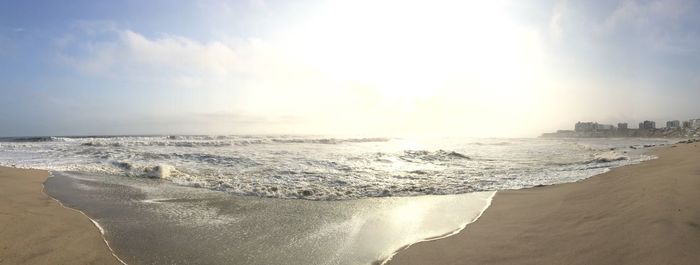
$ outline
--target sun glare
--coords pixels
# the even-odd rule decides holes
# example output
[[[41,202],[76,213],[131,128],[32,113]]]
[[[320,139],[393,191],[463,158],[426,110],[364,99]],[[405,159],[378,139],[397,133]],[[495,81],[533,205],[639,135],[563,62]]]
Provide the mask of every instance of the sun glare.
[[[393,121],[393,130],[419,129],[427,124],[435,128],[455,128],[454,119],[465,120],[477,123],[509,118],[515,113],[524,115],[530,105],[537,105],[533,101],[546,99],[538,92],[542,89],[543,57],[540,35],[520,25],[510,15],[506,5],[498,1],[439,1],[430,3],[411,1],[333,1],[318,7],[300,22],[279,33],[275,41],[283,52],[314,73],[313,79],[326,80],[325,86],[331,86],[335,96],[341,95],[340,104],[323,108],[327,116],[343,117],[343,123],[375,121],[381,125],[383,118]],[[374,105],[374,109],[383,113],[384,117],[367,108],[351,111],[353,115],[347,115],[349,105],[359,104]],[[317,103],[327,101],[326,94],[317,94],[307,99]],[[479,112],[489,111],[489,120],[483,120]],[[350,92],[339,93],[343,87]],[[502,129],[490,125],[493,130]],[[405,122],[404,126],[396,125]]]
[[[519,79],[529,76],[524,70],[529,69],[525,65],[531,63],[528,57],[528,42],[523,45],[522,38],[529,38],[509,18],[499,2],[487,1],[451,1],[426,4],[422,2],[363,1],[333,2],[323,8],[323,12],[311,17],[290,35],[292,47],[304,61],[332,79],[360,82],[372,87],[387,100],[413,100],[432,96],[441,89],[449,88],[455,82],[470,81],[462,89],[476,88],[480,85],[490,85],[505,88],[514,87],[509,81],[521,83]]]

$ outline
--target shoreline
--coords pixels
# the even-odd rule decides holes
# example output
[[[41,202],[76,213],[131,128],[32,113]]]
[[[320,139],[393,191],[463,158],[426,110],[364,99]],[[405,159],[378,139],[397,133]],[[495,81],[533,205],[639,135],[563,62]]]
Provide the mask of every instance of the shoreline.
[[[453,231],[444,234],[426,238],[420,240],[404,246],[395,251],[388,257],[382,260],[378,260],[372,263],[373,265],[377,264],[382,265],[388,264],[392,258],[402,251],[414,245],[422,242],[426,242],[444,239],[458,234],[464,230],[469,225],[479,220],[479,219],[488,209],[491,205],[495,196],[498,194],[498,191],[493,191],[493,194],[488,198],[487,203],[479,213],[478,215],[471,220],[465,223]]]
[[[512,190],[501,190],[495,191],[489,202],[478,216],[452,232],[437,236],[423,239],[402,247],[397,250],[388,257],[384,259],[375,261],[373,264],[382,265],[386,265],[392,262],[392,259],[401,252],[419,243],[441,240],[458,234],[462,232],[469,225],[479,220],[479,219],[491,206],[493,201],[497,194],[501,192],[510,191],[518,191],[548,187],[560,185],[565,184],[570,184],[580,182],[600,175],[605,174],[617,168],[634,165],[647,162],[659,158],[656,156],[653,158],[636,163],[615,167],[603,172],[578,181],[561,183],[546,185],[541,185],[530,187]],[[662,148],[661,146],[656,148]]]
[[[496,190],[491,198],[490,198],[488,203],[479,215],[454,231],[433,237],[426,238],[404,246],[398,249],[389,256],[383,259],[375,261],[373,264],[380,265],[386,265],[392,262],[392,259],[401,252],[419,243],[441,240],[461,233],[469,225],[479,220],[479,219],[491,206],[494,199],[500,192],[511,191],[520,191],[561,185],[577,183],[609,172],[617,168],[635,165],[658,159],[659,156],[653,155],[653,158],[634,163],[621,166],[610,168],[606,171],[575,182],[568,182],[546,185],[542,185],[512,190]],[[675,144],[669,144],[669,147],[658,147],[645,154],[652,154],[656,150],[663,148],[671,148],[671,146],[676,147]],[[688,142],[689,144],[694,142]]]
[[[233,196],[215,191],[178,186],[171,183],[138,179],[121,179],[128,182],[111,183],[58,173],[45,184],[50,195],[60,200],[68,206],[78,208],[95,217],[108,232],[110,244],[128,264],[170,264],[174,262],[192,264],[233,264],[281,264],[369,264],[392,253],[401,246],[429,237],[448,234],[481,213],[493,192],[445,196],[352,200],[337,202],[321,202]],[[143,202],[154,198],[172,198],[158,203]],[[147,184],[145,190],[132,187]],[[263,256],[258,250],[266,250]],[[230,252],[233,248],[241,251]]]
[[[3,228],[0,232],[0,264],[123,264],[111,250],[93,220],[80,211],[64,206],[59,202],[45,193],[43,184],[48,178],[50,173],[44,170],[12,168],[0,166],[0,211],[0,224]]]
[[[56,202],[63,208],[79,212],[81,214],[86,218],[88,218],[94,226],[99,232],[103,242],[104,242],[110,253],[117,261],[123,265],[129,265],[117,256],[114,250],[109,243],[105,236],[105,230],[97,221],[93,219],[84,212],[78,209],[73,208],[66,206],[60,201],[57,199],[52,197],[46,193],[45,188],[46,190],[45,181],[42,185],[42,193]],[[53,172],[49,171],[49,179],[51,176]]]
[[[524,191],[546,189],[560,186],[561,185],[571,185],[589,181],[590,179],[611,173],[609,171],[582,180],[570,183],[566,183],[535,187],[517,190],[507,190],[495,192],[488,200],[488,204],[481,210],[478,215],[453,231],[430,237],[419,240],[404,246],[395,251],[387,258],[373,262],[371,264],[394,264],[392,257],[405,255],[404,252],[413,248],[414,246],[437,241],[442,241],[467,232],[463,230],[470,230],[472,225],[479,220],[484,215],[488,215],[487,210],[491,211],[492,202],[501,196],[502,192]],[[104,243],[107,248],[109,253],[121,264],[126,264],[114,252],[110,244],[105,237],[104,231],[99,223],[91,218],[84,212],[75,208],[65,206],[61,201],[49,195],[45,191],[47,178],[50,178],[51,172],[43,170],[29,169],[24,169],[5,167],[0,166],[0,174],[2,174],[2,170],[27,171],[36,171],[40,173],[45,173],[46,175],[41,183],[41,189],[40,194],[46,197],[50,198],[63,208],[67,208],[71,210],[79,212],[91,221],[91,225],[100,233],[100,238]],[[649,154],[655,154],[662,150],[672,149],[677,146],[686,146],[682,144],[676,144],[671,147],[657,148],[650,151]],[[639,165],[641,164],[633,164],[615,168],[610,171],[614,171],[619,169]],[[655,159],[641,162],[642,165]],[[4,260],[0,258],[0,265]],[[463,264],[461,263],[453,263],[456,264]]]
[[[516,190],[506,190],[497,192],[490,207],[483,213],[481,218],[454,235],[443,239],[421,241],[404,247],[381,264],[670,264],[691,264],[700,258],[700,253],[692,250],[700,249],[700,209],[700,195],[689,187],[700,188],[700,148],[693,142],[675,144],[653,150],[649,153],[659,158],[615,168],[609,171],[580,181]],[[673,178],[677,186],[669,187],[659,176]],[[692,218],[676,218],[681,212]],[[656,237],[648,236],[648,231],[655,231]],[[662,203],[648,197],[664,199]]]

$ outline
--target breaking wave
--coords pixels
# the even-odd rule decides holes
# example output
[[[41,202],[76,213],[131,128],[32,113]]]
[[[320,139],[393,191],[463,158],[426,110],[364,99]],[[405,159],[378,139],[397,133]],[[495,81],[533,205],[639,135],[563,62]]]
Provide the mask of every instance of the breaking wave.
[[[360,143],[387,142],[391,140],[390,138],[303,138],[281,137],[262,137],[256,138],[240,136],[164,136],[162,137],[134,137],[133,139],[126,137],[99,137],[101,138],[87,137],[62,138],[60,139],[82,140],[81,146],[103,147],[142,146],[154,146],[193,147],[217,147],[240,146],[271,144],[324,144],[331,145],[349,143]],[[30,140],[34,141],[56,141],[60,138],[52,137],[42,137]],[[30,141],[25,139],[11,139],[14,141]]]
[[[633,147],[660,143],[640,140],[619,141],[594,140],[577,142],[528,140],[496,141],[485,139],[476,142],[499,146],[499,148],[480,148],[473,139],[455,140],[420,145],[397,138],[351,138],[276,136],[174,136],[59,137],[39,137],[3,138],[0,142],[0,165],[38,168],[52,170],[163,180],[187,186],[217,190],[239,195],[312,200],[340,200],[370,197],[465,193],[469,192],[520,188],[574,181],[601,173],[609,168],[646,160],[650,157],[641,155],[642,150]],[[403,146],[421,146],[409,150]]]
[[[605,152],[607,153],[603,153],[595,155],[594,159],[587,161],[587,163],[607,163],[619,161],[628,160],[629,158],[628,156],[620,154],[616,152]]]
[[[471,143],[472,145],[483,146],[503,146],[512,145],[512,143],[511,142],[507,142],[504,141],[500,142],[494,142],[490,143],[478,142]]]
[[[406,161],[412,162],[429,161],[441,161],[457,159],[463,159],[468,160],[472,159],[469,156],[453,151],[438,150],[433,152],[424,150],[408,150],[403,152],[405,153],[399,157]]]
[[[56,137],[51,137],[48,136],[44,137],[0,137],[0,142],[43,142],[58,141],[62,141],[63,139],[64,138]]]

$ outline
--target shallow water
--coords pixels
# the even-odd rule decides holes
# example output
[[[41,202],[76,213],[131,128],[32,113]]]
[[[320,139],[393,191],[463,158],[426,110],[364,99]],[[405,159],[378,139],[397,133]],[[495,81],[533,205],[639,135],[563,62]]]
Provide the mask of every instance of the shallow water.
[[[457,195],[409,197],[392,197],[339,201],[313,201],[251,197],[180,186],[159,180],[65,173],[55,173],[46,182],[46,192],[66,205],[83,211],[107,230],[105,235],[120,258],[131,264],[368,264],[387,257],[402,246],[427,238],[452,232],[470,222],[489,204],[494,192],[481,192]]]

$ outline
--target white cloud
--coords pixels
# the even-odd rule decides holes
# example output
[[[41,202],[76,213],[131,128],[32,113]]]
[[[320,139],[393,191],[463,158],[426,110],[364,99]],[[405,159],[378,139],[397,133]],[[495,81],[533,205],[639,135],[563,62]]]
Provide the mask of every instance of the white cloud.
[[[560,41],[560,40],[562,36],[562,27],[561,22],[564,11],[561,9],[563,9],[565,5],[561,4],[559,4],[554,7],[553,13],[550,18],[548,28],[549,32],[549,36],[556,42]]]
[[[243,56],[240,51],[248,48],[231,47],[220,42],[201,43],[184,37],[174,36],[166,36],[151,39],[130,30],[116,30],[112,32],[116,40],[100,41],[90,41],[74,44],[79,45],[82,53],[77,55],[60,54],[64,60],[86,73],[124,77],[128,75],[137,75],[141,72],[146,72],[150,75],[191,75],[196,74],[227,75],[243,68]],[[255,45],[252,41],[248,45]]]
[[[332,109],[336,110],[342,106],[352,107],[350,100],[358,98],[352,85],[340,84],[327,79],[316,70],[272,44],[260,39],[233,39],[229,41],[213,41],[203,42],[180,36],[167,35],[151,38],[131,30],[109,30],[106,36],[100,36],[101,42],[90,38],[71,37],[61,41],[59,59],[85,75],[105,79],[105,83],[116,83],[128,88],[141,87],[145,89],[153,87],[174,89],[173,93],[178,93],[177,89],[195,90],[209,99],[189,106],[166,107],[173,111],[195,113],[245,113],[250,116],[258,117],[265,116],[270,123],[290,123],[278,117],[304,116],[309,120],[330,118],[322,110]]]
[[[587,2],[579,2],[561,1],[556,4],[550,17],[549,32],[554,39],[564,41],[563,45],[570,45],[574,43],[582,43],[593,46],[603,46],[607,45],[618,46],[624,51],[637,50],[665,52],[695,52],[700,42],[700,35],[697,29],[690,26],[698,21],[695,12],[698,8],[698,2],[689,0],[655,0],[651,1],[623,0],[608,10],[605,5],[600,5]]]
[[[605,29],[614,32],[620,30],[629,29],[649,31],[650,30],[658,32],[663,30],[663,28],[671,27],[686,15],[693,15],[688,12],[693,2],[682,0],[671,0],[642,2],[634,0],[627,0],[622,2],[604,22]]]

